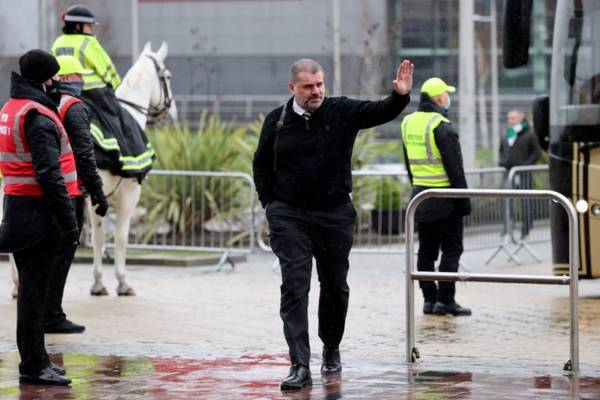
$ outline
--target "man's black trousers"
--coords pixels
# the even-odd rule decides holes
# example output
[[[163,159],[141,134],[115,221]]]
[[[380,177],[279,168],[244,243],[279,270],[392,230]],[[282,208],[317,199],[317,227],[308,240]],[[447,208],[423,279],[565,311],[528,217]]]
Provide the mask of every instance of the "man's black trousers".
[[[284,326],[284,334],[288,344],[291,363],[309,366],[310,358],[310,349],[308,327],[308,297],[310,286],[313,256],[315,258],[320,287],[320,294],[318,311],[319,323],[319,336],[326,348],[337,348],[343,336],[348,305],[349,289],[347,282],[347,275],[349,267],[348,257],[352,246],[353,236],[353,225],[357,215],[351,202],[330,211],[312,211],[294,207],[280,201],[274,201],[268,204],[266,213],[269,223],[271,246],[280,263],[282,276],[280,313]]]
[[[441,272],[457,272],[458,270],[460,257],[463,251],[463,217],[453,212],[450,216],[433,221],[422,222],[418,222],[418,228],[419,246],[417,268],[420,271],[426,271],[431,272],[435,270],[434,266],[439,254],[440,248],[442,253],[441,260],[438,269]],[[445,281],[441,281],[437,283],[433,281],[418,281],[423,292],[425,301],[450,303],[454,301],[455,295],[455,282]]]
[[[57,243],[51,235],[47,235],[44,239],[32,247],[13,253],[19,276],[19,290],[17,300],[17,343],[21,359],[19,369],[21,374],[36,374],[48,365],[49,361],[44,342],[44,315],[51,272],[56,258],[57,249]]]
[[[70,268],[75,255],[76,247],[58,248],[55,265],[51,272],[49,283],[48,295],[46,304],[45,319],[45,325],[51,325],[67,318],[62,308],[62,303],[65,285]],[[80,196],[73,198],[79,229],[80,233],[83,226],[83,218],[85,203],[85,197]]]

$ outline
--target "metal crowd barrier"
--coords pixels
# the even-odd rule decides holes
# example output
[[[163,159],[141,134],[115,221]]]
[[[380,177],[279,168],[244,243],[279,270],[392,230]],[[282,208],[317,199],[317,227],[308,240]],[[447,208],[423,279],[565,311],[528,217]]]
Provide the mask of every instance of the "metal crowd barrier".
[[[407,208],[406,225],[406,249],[405,254],[406,266],[405,270],[406,276],[406,362],[413,364],[420,355],[415,345],[414,300],[414,280],[472,281],[485,282],[569,285],[570,303],[570,358],[563,368],[574,374],[579,373],[578,288],[578,276],[579,262],[577,254],[578,248],[578,227],[576,211],[571,202],[564,196],[554,191],[540,190],[516,190],[430,189],[418,194],[410,203]],[[414,219],[415,211],[419,204],[426,199],[431,197],[444,198],[505,198],[528,199],[542,199],[551,200],[561,205],[567,213],[569,220],[569,236],[570,276],[516,275],[512,274],[456,273],[418,272],[414,270]]]
[[[522,199],[518,200],[513,200],[511,209],[512,215],[508,220],[510,221],[509,230],[512,242],[518,245],[512,254],[516,257],[521,250],[526,250],[536,261],[541,262],[540,256],[529,246],[534,243],[548,242],[551,240],[550,233],[550,202],[547,200],[535,199]],[[549,181],[549,169],[547,165],[535,165],[533,166],[520,166],[512,168],[509,173],[507,181],[511,189],[527,190],[529,189],[546,190],[550,188]]]
[[[359,253],[400,254],[404,253],[404,223],[406,208],[410,200],[411,186],[406,171],[391,171],[357,170],[352,172],[353,178],[352,200],[357,211],[352,252]],[[497,202],[489,199],[472,199],[473,214],[465,219],[465,234],[464,245],[465,251],[492,248],[496,247],[501,238],[499,233],[504,220]],[[506,169],[498,167],[466,170],[465,174],[469,187],[480,188],[502,188],[506,178]],[[259,247],[267,251],[271,251],[268,236],[268,226],[263,212],[258,219],[260,220],[258,238]]]
[[[233,264],[228,257],[230,253],[249,253],[253,251],[255,243],[255,189],[252,177],[246,173],[162,170],[152,170],[142,185],[142,194],[138,206],[143,210],[138,217],[134,216],[131,226],[129,248],[148,249],[212,251],[224,253],[219,266],[228,261]]]

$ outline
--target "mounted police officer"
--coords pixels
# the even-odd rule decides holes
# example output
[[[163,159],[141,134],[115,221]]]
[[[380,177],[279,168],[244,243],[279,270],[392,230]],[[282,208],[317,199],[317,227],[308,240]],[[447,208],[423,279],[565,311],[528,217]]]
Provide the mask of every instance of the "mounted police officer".
[[[97,205],[95,212],[101,216],[106,215],[108,204],[102,189],[102,182],[97,171],[92,140],[90,132],[90,122],[87,110],[79,98],[84,83],[82,77],[90,71],[83,68],[77,58],[65,55],[56,57],[60,67],[58,74],[60,81],[59,88],[62,94],[58,112],[69,138],[75,157],[76,164],[82,195],[73,199],[79,230],[82,229],[84,216],[85,194],[89,194],[93,205]],[[86,330],[84,326],[74,323],[67,319],[62,307],[62,300],[67,277],[77,247],[60,248],[50,282],[48,298],[45,314],[45,333],[80,333]]]
[[[103,89],[109,86],[113,90],[117,88],[121,81],[119,74],[111,59],[94,34],[93,29],[97,22],[94,14],[84,5],[74,5],[66,10],[61,17],[64,22],[63,34],[54,41],[51,51],[55,56],[67,55],[75,56],[88,71],[83,74],[84,92],[96,89]]]
[[[407,170],[413,187],[412,197],[424,190],[431,188],[467,188],[458,134],[446,115],[452,101],[448,93],[454,92],[455,88],[446,84],[442,79],[434,77],[427,80],[422,84],[420,102],[417,111],[405,117],[401,125],[402,139]],[[418,261],[417,266],[419,271],[434,271],[434,266],[441,248],[442,254],[439,272],[457,272],[461,255],[463,251],[463,216],[471,214],[470,199],[431,198],[426,200],[416,209],[415,218],[418,228],[419,244]],[[446,281],[419,281],[424,297],[423,314],[434,314],[471,315],[471,310],[455,302],[455,283]]]
[[[150,169],[154,152],[148,149],[147,138],[140,126],[126,110],[122,108],[115,94],[115,90],[121,84],[121,79],[113,62],[94,34],[94,27],[97,23],[95,15],[85,5],[73,5],[62,14],[64,35],[57,37],[50,51],[56,56],[75,56],[87,71],[83,75],[83,84],[81,98],[88,107],[90,113],[91,129],[94,138],[96,162],[99,168],[108,170],[117,175],[136,178],[141,181]],[[124,163],[135,156],[135,162],[126,169],[123,168]],[[117,147],[105,145],[110,141],[119,143]]]
[[[32,50],[23,55],[19,60],[21,76],[13,71],[11,79],[11,89],[10,98],[0,111],[0,170],[4,178],[4,215],[0,231],[0,252],[12,252],[21,278],[17,301],[17,342],[21,360],[19,367],[21,383],[67,385],[72,381],[64,376],[65,370],[50,362],[44,343],[44,314],[50,277],[56,260],[58,247],[73,247],[77,245],[79,234],[72,198],[80,195],[74,156],[66,133],[57,111],[61,95],[58,89],[57,73],[60,66],[52,55],[41,50]]]

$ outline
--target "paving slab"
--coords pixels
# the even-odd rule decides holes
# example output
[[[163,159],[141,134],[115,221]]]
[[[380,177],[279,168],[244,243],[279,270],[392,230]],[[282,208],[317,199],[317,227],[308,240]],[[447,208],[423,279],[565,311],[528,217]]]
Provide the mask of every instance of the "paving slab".
[[[352,254],[349,280],[351,291],[346,333],[341,348],[344,365],[343,375],[325,380],[318,375],[321,345],[317,333],[318,282],[314,273],[309,308],[314,380],[312,389],[293,394],[280,394],[277,383],[287,374],[286,346],[278,313],[280,274],[272,270],[273,258],[267,254],[254,254],[235,268],[216,272],[214,268],[129,266],[128,280],[138,295],[134,297],[118,297],[113,289],[108,297],[90,297],[91,265],[74,264],[66,289],[64,305],[69,318],[88,327],[83,335],[45,335],[49,351],[58,363],[64,363],[74,381],[70,389],[19,387],[17,376],[18,355],[15,343],[15,303],[10,297],[10,277],[6,263],[0,266],[0,326],[0,398],[70,398],[135,399],[139,398],[264,399],[296,398],[307,399],[377,399],[398,398],[431,399],[600,398],[600,281],[582,281],[580,291],[580,378],[572,378],[561,368],[569,356],[568,287],[531,285],[478,283],[458,284],[458,302],[473,308],[473,317],[442,317],[421,315],[422,302],[416,290],[416,343],[422,357],[417,364],[405,364],[405,310],[404,256]],[[514,266],[501,257],[489,266],[483,265],[491,251],[465,253],[462,263],[474,272],[551,274],[548,245],[535,247],[545,258],[542,263]],[[117,289],[111,268],[105,270],[105,285]]]

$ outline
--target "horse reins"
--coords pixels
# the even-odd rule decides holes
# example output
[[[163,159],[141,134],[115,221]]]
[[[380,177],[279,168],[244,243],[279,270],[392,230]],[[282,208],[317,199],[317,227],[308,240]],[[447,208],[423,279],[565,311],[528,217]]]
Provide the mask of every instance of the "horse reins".
[[[161,98],[158,104],[162,103],[162,107],[145,107],[127,100],[118,98],[118,101],[131,107],[145,116],[152,120],[160,118],[164,116],[169,112],[173,99],[168,86],[166,75],[167,71],[166,67],[161,67],[157,60],[153,56],[146,54],[144,56],[149,58],[153,62],[161,88],[160,94]]]

